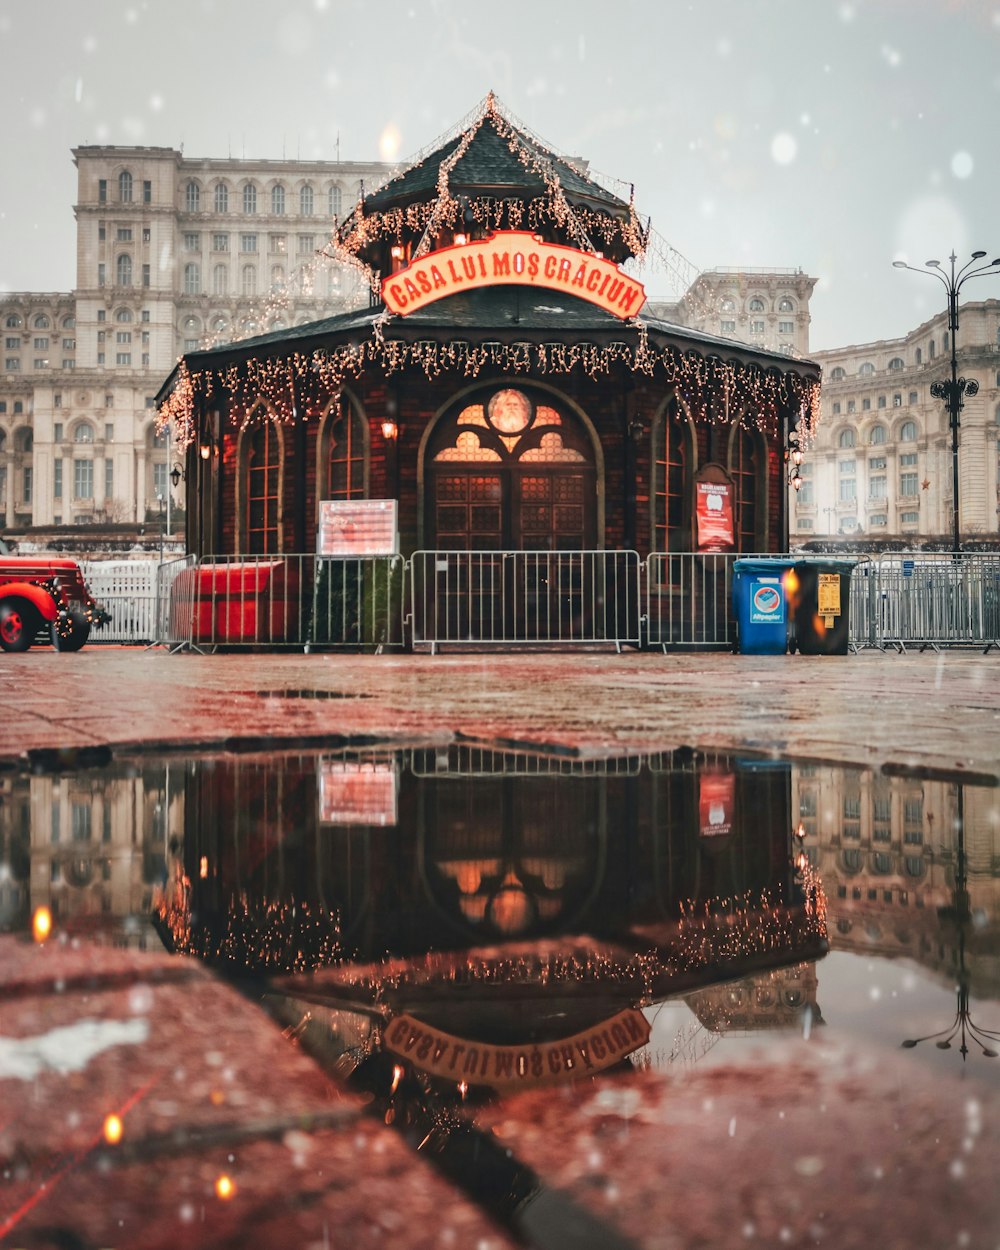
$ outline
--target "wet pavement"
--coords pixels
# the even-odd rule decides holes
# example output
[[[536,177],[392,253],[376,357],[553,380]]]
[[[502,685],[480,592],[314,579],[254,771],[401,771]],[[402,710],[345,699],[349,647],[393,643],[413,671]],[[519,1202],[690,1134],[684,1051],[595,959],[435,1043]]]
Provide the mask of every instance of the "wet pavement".
[[[912,766],[1000,776],[1000,653],[954,652],[899,655],[868,650],[849,657],[583,652],[567,655],[530,653],[381,656],[276,654],[170,655],[161,650],[90,647],[76,654],[56,654],[44,649],[0,658],[0,694],[8,709],[0,724],[0,758],[40,749],[138,745],[209,744],[254,738],[328,741],[331,735],[448,741],[453,735],[582,751],[661,750],[684,744],[707,749],[749,749],[836,762]]]
[[[998,1247],[1000,1218],[993,1177],[1000,1132],[1000,1019],[1000,699],[996,655],[795,657],[605,655],[195,656],[94,648],[74,656],[40,652],[0,660],[6,706],[0,751],[0,1245],[14,1247],[297,1246],[614,1247],[781,1246]],[[54,915],[50,937],[31,938],[39,907]]]

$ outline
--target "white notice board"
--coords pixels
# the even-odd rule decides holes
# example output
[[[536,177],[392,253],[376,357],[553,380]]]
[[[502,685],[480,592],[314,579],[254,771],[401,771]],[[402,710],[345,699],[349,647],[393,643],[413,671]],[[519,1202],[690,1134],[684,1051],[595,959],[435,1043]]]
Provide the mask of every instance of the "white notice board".
[[[320,509],[316,553],[325,556],[359,557],[398,554],[397,501],[380,499],[357,499],[353,500],[325,500],[320,502]]]

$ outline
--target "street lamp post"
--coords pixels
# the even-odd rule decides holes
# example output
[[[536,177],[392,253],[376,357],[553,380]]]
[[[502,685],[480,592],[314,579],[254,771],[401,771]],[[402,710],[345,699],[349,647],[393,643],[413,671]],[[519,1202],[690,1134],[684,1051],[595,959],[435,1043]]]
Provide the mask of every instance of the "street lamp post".
[[[984,251],[974,251],[969,261],[956,271],[957,258],[953,250],[949,259],[950,271],[945,271],[938,260],[928,260],[922,270],[901,261],[892,262],[894,267],[908,269],[921,274],[930,274],[940,280],[947,293],[950,343],[950,379],[935,381],[929,389],[933,397],[945,400],[949,416],[951,435],[953,485],[953,551],[961,550],[961,537],[959,495],[959,438],[960,416],[964,395],[973,396],[978,392],[979,384],[973,379],[967,380],[958,376],[957,366],[958,296],[963,285],[969,278],[1000,273],[1000,257],[983,266],[978,263],[988,254]]]

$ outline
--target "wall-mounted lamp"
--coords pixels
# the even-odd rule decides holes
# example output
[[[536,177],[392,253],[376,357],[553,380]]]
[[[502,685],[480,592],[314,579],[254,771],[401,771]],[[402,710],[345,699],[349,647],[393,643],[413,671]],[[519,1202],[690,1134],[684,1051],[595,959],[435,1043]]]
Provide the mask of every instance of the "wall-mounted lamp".
[[[459,232],[454,235],[454,244],[458,246],[466,244],[467,240],[467,235],[463,232]]]
[[[211,446],[207,442],[200,445],[200,455],[203,460],[207,460],[210,458],[212,450]]]
[[[632,417],[628,423],[628,432],[633,441],[638,442],[642,437],[645,431],[645,427],[643,421],[637,417]]]
[[[398,261],[403,259],[404,255],[404,248],[400,245],[393,245],[391,248],[391,255],[393,259]]]
[[[180,464],[175,463],[172,468],[169,475],[171,482],[176,489],[181,480],[186,480],[186,474]]]
[[[384,439],[388,442],[394,441],[398,438],[399,428],[396,422],[391,419],[382,420],[381,429]]]

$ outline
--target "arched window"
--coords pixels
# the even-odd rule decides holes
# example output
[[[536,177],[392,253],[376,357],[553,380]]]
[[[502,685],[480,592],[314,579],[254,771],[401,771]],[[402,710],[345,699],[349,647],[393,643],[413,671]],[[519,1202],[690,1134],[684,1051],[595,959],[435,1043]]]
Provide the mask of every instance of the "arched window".
[[[85,421],[81,421],[75,426],[73,439],[74,443],[81,444],[90,444],[94,442],[94,430],[92,425]]]
[[[869,443],[872,445],[880,445],[886,443],[886,430],[884,426],[876,425],[871,428],[869,436]]]
[[[792,300],[786,297],[779,300],[778,307],[778,312],[790,312],[794,311],[794,304]]]
[[[875,370],[874,365],[870,362],[863,362],[858,369],[859,376],[869,376],[874,374]]]
[[[898,357],[893,357],[888,363],[887,368],[891,371],[900,370],[904,368],[904,362],[902,358]]]
[[[843,868],[847,873],[852,875],[858,873],[862,867],[862,857],[860,849],[856,848],[846,848],[841,853],[841,860]]]
[[[252,215],[257,213],[257,190],[255,184],[249,183],[243,188],[243,214]]]
[[[922,364],[922,349],[918,347],[915,352],[915,361],[917,365]]]
[[[282,184],[277,184],[272,188],[271,197],[271,210],[273,214],[285,214],[285,190]]]
[[[214,208],[217,213],[226,213],[229,209],[229,196],[228,187],[223,183],[219,183],[215,185],[214,194]]]
[[[198,264],[193,262],[185,265],[184,270],[184,294],[196,294],[200,293],[200,268]]]
[[[122,254],[118,256],[116,263],[116,280],[118,285],[124,287],[128,287],[132,285],[132,258],[127,254]]]
[[[936,354],[936,349],[935,340],[931,339],[929,343],[929,359],[934,359]]]
[[[304,216],[312,216],[314,212],[314,191],[311,185],[307,184],[300,189],[300,213]]]
[[[37,329],[50,329],[50,320],[48,316],[44,314],[38,314],[34,320],[34,327]]]
[[[132,200],[133,186],[133,179],[131,173],[127,171],[122,171],[119,175],[118,183],[119,187],[119,200],[123,203],[130,203]]]
[[[115,313],[115,321],[118,323],[131,323],[133,320],[133,314],[131,310],[127,308],[118,308]]]
[[[913,421],[909,420],[903,423],[900,429],[899,438],[901,442],[911,442],[916,441],[917,435],[916,425]]]
[[[271,284],[272,290],[279,291],[285,286],[285,273],[282,265],[273,265],[271,271]]]
[[[731,313],[735,311],[735,304],[733,300],[729,298],[721,300],[720,308],[721,312],[727,313]]]
[[[763,300],[755,297],[750,300],[748,306],[748,310],[751,312],[763,312],[765,307]]]
[[[213,294],[218,295],[225,295],[228,291],[228,267],[224,264],[217,264],[213,270]]]
[[[200,186],[194,181],[188,181],[186,188],[185,207],[188,212],[198,212],[200,208]]]
[[[741,427],[737,431],[732,451],[731,473],[734,480],[735,494],[735,511],[737,550],[742,552],[757,551],[761,546],[757,531],[760,458],[758,452],[758,439],[752,434]]]
[[[838,442],[839,447],[844,448],[853,448],[855,445],[855,434],[853,429],[846,428],[841,431]]]
[[[949,346],[949,334],[946,330],[943,337],[943,350],[948,350]]]
[[[364,435],[361,416],[346,397],[339,400],[339,412],[330,427],[328,469],[326,498],[337,500],[365,497],[365,458]]]
[[[831,372],[831,381],[838,381],[843,380],[846,376],[846,372],[844,368],[840,366],[835,366]]]
[[[689,465],[689,438],[686,419],[681,411],[675,408],[673,412],[666,410],[655,426],[653,434],[653,453],[655,478],[653,548],[656,552],[683,551],[688,545],[685,523],[685,495]]]
[[[329,188],[328,198],[328,202],[329,215],[333,217],[339,217],[342,210],[342,192],[340,186],[334,185]]]
[[[256,294],[256,268],[252,265],[245,265],[242,270],[241,281],[241,291],[244,296],[252,296]]]
[[[247,551],[251,554],[272,554],[279,550],[279,538],[278,521],[280,448],[278,435],[274,423],[267,415],[263,415],[250,437],[247,465],[247,502],[246,533]]]

